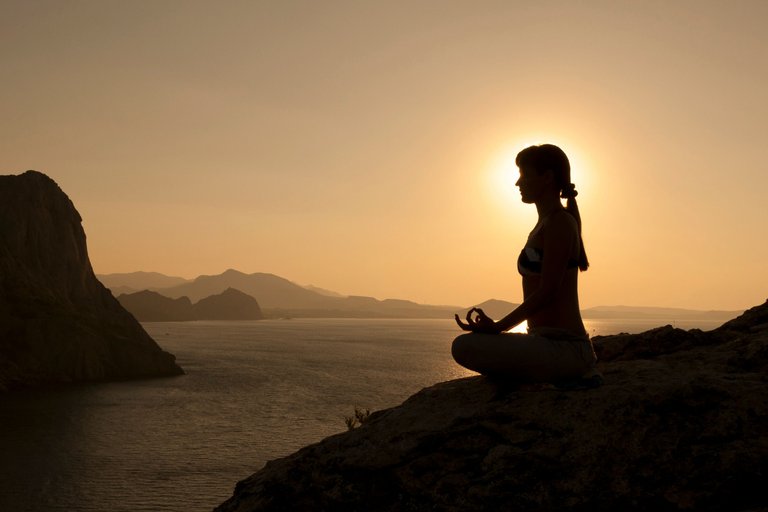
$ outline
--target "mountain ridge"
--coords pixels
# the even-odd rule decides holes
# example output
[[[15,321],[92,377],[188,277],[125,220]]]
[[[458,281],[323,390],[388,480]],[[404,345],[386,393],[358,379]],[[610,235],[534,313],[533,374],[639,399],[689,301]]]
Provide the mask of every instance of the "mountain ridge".
[[[144,290],[133,293],[119,295],[117,299],[138,321],[145,322],[190,321],[201,320],[260,320],[264,318],[258,303],[254,298],[234,288],[228,288],[221,293],[209,296],[199,300],[193,304],[188,297],[170,298],[150,290]]]
[[[220,293],[228,288],[234,288],[256,299],[265,315],[276,317],[343,317],[360,318],[371,317],[394,318],[450,318],[455,310],[456,306],[441,306],[425,305],[402,299],[387,299],[381,300],[366,296],[354,296],[330,295],[330,290],[322,290],[324,293],[309,289],[277,275],[263,272],[247,274],[234,269],[228,269],[220,274],[214,275],[202,275],[192,280],[167,288],[155,288],[151,290],[171,299],[187,297],[192,301],[196,302],[206,297]],[[122,289],[126,288],[127,281],[123,280],[120,284]]]
[[[450,317],[455,313],[465,313],[471,307],[480,307],[493,318],[500,318],[519,305],[519,303],[493,298],[473,306],[420,304],[406,299],[389,298],[381,299],[359,295],[344,295],[334,291],[312,286],[302,286],[288,279],[272,273],[260,272],[249,274],[230,268],[219,274],[205,274],[170,287],[155,286],[145,288],[171,298],[188,297],[193,301],[218,293],[229,287],[240,290],[256,299],[265,313],[270,311],[277,316],[322,316],[321,311],[338,316],[385,315],[404,314],[407,318],[420,313],[432,318]],[[650,306],[601,305],[582,309],[582,316],[586,319],[654,319],[662,321],[693,320],[705,318],[726,321],[745,310],[704,310]],[[137,292],[141,289],[130,285],[129,275],[140,274],[143,279],[150,275],[181,279],[154,272],[139,272],[135,273],[109,274],[102,275],[107,282],[115,283],[114,295]]]
[[[166,275],[159,272],[147,272],[143,271],[107,274],[97,274],[97,276],[108,288],[113,289],[107,283],[113,284],[119,290],[129,288],[136,292],[145,289],[160,292],[166,296],[171,297],[166,288],[174,288],[178,285],[171,287],[163,287],[156,284],[150,286],[140,287],[128,285],[125,278],[134,274],[155,275],[184,281],[181,285],[189,285],[202,277],[210,282],[224,275],[233,276],[271,276],[304,290],[313,292],[321,296],[336,299],[344,299],[352,297],[368,297],[363,295],[348,295],[324,288],[311,285],[302,286],[286,278],[267,272],[257,272],[250,274],[229,268],[220,274],[203,274],[193,279],[188,279]],[[657,314],[664,318],[671,318],[675,315],[685,318],[706,315],[714,315],[725,320],[733,317],[745,311],[745,309],[724,310],[720,309],[700,309],[676,307],[648,306],[630,306],[622,304],[593,306],[580,310],[585,318],[608,318],[628,314],[632,317],[643,318],[655,318]],[[517,307],[519,303],[494,298],[488,299],[481,303],[472,305],[430,304],[419,303],[408,299],[389,298],[381,299],[369,297],[380,302],[400,302],[424,306],[440,308],[457,312],[474,307],[484,308],[488,314],[493,315],[492,311],[498,310],[501,314],[503,309]],[[176,295],[181,292],[174,289],[172,293]],[[193,294],[190,299],[194,300],[197,296]]]

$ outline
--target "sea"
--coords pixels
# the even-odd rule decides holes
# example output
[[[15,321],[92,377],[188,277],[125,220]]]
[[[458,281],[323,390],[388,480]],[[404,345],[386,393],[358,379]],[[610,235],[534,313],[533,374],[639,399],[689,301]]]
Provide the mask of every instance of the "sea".
[[[151,323],[142,324],[161,347],[175,355],[187,374],[171,378],[68,386],[0,395],[0,511],[135,512],[140,511],[207,512],[231,496],[236,483],[260,469],[267,461],[290,454],[300,448],[346,430],[345,417],[353,416],[356,408],[374,410],[395,406],[420,389],[442,381],[474,375],[453,362],[449,345],[460,332],[452,319],[275,319],[262,321]],[[590,335],[639,332],[668,322],[649,318],[640,320],[584,320]],[[715,329],[721,322],[703,320],[675,325],[684,328]]]

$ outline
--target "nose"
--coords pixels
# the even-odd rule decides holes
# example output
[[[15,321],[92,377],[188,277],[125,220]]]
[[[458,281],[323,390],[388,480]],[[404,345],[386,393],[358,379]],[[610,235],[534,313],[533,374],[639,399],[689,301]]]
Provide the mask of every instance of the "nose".
[[[520,182],[522,178],[517,178],[519,179],[515,182],[515,186],[519,187],[520,186]]]

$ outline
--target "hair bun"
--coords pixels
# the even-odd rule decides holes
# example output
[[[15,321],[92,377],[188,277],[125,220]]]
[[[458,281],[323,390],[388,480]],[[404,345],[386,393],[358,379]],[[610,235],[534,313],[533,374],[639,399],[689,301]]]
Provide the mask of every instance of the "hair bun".
[[[578,194],[578,193],[575,188],[575,184],[571,183],[563,187],[561,194],[561,198],[567,199],[571,198],[575,198]]]

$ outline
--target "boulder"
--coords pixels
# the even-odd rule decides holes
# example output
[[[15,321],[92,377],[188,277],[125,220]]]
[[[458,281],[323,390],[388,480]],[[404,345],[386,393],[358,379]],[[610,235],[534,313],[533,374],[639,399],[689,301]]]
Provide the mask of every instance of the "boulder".
[[[595,340],[605,384],[593,389],[502,383],[478,376],[441,383],[418,392],[399,406],[373,413],[359,428],[326,439],[286,457],[270,462],[261,470],[237,484],[233,496],[215,510],[223,512],[302,510],[374,511],[623,510],[767,511],[768,499],[763,490],[768,481],[768,402],[765,398],[768,346],[768,301],[712,332],[686,331],[665,327],[639,334],[600,337]]]
[[[20,175],[0,176],[0,391],[54,383],[167,376],[183,374],[173,355],[162,350],[137,322],[96,278],[90,263],[80,216],[71,201],[52,179],[39,172],[29,171]]]

